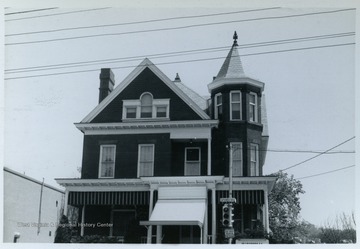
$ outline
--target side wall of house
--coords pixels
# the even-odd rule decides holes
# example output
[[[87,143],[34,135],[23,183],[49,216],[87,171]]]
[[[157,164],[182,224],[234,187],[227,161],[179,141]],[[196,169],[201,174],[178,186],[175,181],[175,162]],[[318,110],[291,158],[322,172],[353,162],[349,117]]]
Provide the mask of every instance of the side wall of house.
[[[41,224],[39,234],[37,225],[39,217],[39,210],[41,190],[41,183],[36,182],[4,170],[4,239],[3,237],[4,242],[13,242],[15,232],[16,233],[20,233],[20,238],[16,241],[20,243],[27,242],[35,242],[40,243],[44,242],[53,243],[55,237],[56,225],[59,221],[61,208],[64,196],[64,193],[55,190],[46,186],[43,187],[40,222]]]

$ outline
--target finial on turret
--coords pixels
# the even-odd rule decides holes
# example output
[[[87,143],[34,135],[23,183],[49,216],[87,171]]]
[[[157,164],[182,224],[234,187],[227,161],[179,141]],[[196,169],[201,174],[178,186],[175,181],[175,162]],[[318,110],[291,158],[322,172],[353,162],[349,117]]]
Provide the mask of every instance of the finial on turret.
[[[236,31],[235,30],[233,37],[234,41],[233,46],[238,46],[237,40],[238,38]]]

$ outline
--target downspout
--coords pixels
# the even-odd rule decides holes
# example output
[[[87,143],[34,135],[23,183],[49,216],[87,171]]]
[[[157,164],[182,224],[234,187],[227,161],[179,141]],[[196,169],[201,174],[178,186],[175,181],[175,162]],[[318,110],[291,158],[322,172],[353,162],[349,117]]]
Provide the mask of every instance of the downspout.
[[[40,196],[39,208],[38,223],[37,235],[39,235],[40,231],[41,214],[42,200],[43,191],[44,183],[44,177],[42,183],[41,187]]]

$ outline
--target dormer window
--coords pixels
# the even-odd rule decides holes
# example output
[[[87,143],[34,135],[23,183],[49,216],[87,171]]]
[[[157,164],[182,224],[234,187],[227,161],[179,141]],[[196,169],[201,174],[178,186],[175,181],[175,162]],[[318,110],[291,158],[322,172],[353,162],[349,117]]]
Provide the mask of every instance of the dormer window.
[[[141,96],[141,118],[151,118],[152,116],[153,99],[151,94],[150,93],[146,93]]]
[[[146,92],[141,95],[139,99],[127,100],[123,100],[123,112],[122,117],[123,121],[142,120],[156,119],[167,120],[169,119],[169,107],[170,99],[159,99],[153,98],[153,94]]]

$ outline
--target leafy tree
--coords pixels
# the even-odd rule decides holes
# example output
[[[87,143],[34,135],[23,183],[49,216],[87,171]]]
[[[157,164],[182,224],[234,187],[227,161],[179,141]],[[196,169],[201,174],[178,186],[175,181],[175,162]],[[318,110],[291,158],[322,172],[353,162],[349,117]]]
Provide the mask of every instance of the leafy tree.
[[[356,243],[356,232],[355,227],[356,225],[354,212],[350,215],[343,213],[341,215],[337,215],[333,220],[328,219],[325,223],[320,229],[320,234],[319,236],[322,242],[327,243],[346,243],[351,242]]]
[[[301,209],[300,204],[300,200],[299,195],[305,193],[305,192],[302,188],[301,182],[295,179],[294,179],[292,175],[289,178],[288,174],[281,171],[271,175],[277,177],[274,188],[273,189],[269,196],[269,222],[270,228],[272,232],[272,238],[273,242],[278,243],[291,243],[292,239],[297,236],[297,234],[300,222],[299,219],[299,214]]]

